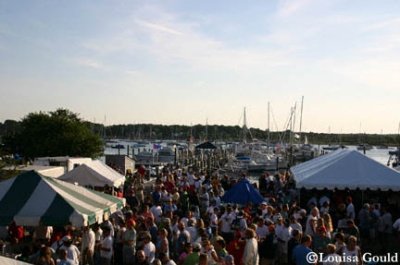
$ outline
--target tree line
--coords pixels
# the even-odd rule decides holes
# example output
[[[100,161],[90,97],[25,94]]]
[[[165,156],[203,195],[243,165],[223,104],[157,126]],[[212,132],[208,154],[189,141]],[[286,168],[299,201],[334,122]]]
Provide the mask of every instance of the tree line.
[[[282,142],[289,143],[291,138],[294,143],[304,143],[307,137],[308,143],[326,145],[333,144],[344,145],[355,145],[362,144],[396,146],[400,145],[400,136],[396,134],[360,134],[356,133],[348,134],[344,134],[309,132],[303,132],[303,133],[287,131],[270,131],[257,128],[250,128],[246,130],[238,126],[216,125],[196,125],[192,126],[178,125],[135,124],[105,126],[96,123],[96,132],[102,132],[106,139],[119,139],[146,140],[165,139],[188,140],[191,136],[197,141],[207,140],[214,141],[241,141],[245,138],[249,141],[253,139],[264,141],[268,140],[272,143]]]
[[[245,138],[249,141],[253,139],[264,141],[268,140],[272,143],[285,142],[303,143],[306,137],[311,144],[328,144],[351,145],[362,144],[396,146],[400,146],[400,136],[396,134],[343,134],[307,132],[300,133],[293,133],[289,131],[271,132],[257,128],[250,128],[245,130],[239,126],[215,125],[204,125],[198,124],[193,126],[177,125],[143,124],[125,124],[106,126],[101,124],[93,123],[79,119],[79,114],[63,109],[59,109],[53,112],[46,113],[42,112],[30,113],[20,121],[7,120],[0,124],[0,135],[1,143],[13,148],[17,152],[24,148],[23,145],[31,145],[33,149],[49,150],[41,152],[43,156],[56,150],[73,155],[85,152],[92,155],[101,153],[101,140],[118,139],[145,140],[161,140],[168,139],[173,140],[186,141],[192,138],[197,142],[204,141],[241,141]],[[80,145],[79,150],[71,150],[71,145]],[[65,142],[61,147],[53,144],[58,141]]]

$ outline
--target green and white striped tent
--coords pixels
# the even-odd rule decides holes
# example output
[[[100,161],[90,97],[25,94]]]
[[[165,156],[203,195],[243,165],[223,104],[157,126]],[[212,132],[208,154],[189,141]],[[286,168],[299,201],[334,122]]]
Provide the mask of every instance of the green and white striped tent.
[[[76,226],[90,225],[96,222],[100,223],[107,219],[109,215],[121,208],[125,205],[125,200],[114,197],[103,193],[90,190],[86,188],[41,175],[35,171],[29,171],[13,178],[0,182],[0,225],[8,225],[14,220],[17,225],[34,226],[41,224],[45,225],[58,226],[69,224]]]

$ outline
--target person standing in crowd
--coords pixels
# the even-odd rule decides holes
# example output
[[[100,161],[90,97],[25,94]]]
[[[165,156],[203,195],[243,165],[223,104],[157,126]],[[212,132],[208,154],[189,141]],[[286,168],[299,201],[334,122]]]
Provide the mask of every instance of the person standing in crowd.
[[[95,223],[93,226],[93,231],[95,234],[95,248],[93,257],[94,261],[94,264],[100,264],[100,251],[101,243],[103,236],[103,231],[98,223]]]
[[[255,220],[257,224],[256,232],[257,236],[257,238],[259,241],[263,241],[266,237],[268,233],[268,228],[265,224],[264,219],[260,217],[259,217]]]
[[[175,261],[171,259],[170,258],[166,253],[161,253],[159,259],[160,259],[162,264],[165,265],[177,265],[177,263],[175,263]]]
[[[378,227],[379,238],[380,246],[383,248],[385,247],[383,246],[387,246],[392,244],[392,240],[393,226],[392,215],[388,210],[387,206],[382,206],[381,209],[381,217],[379,218]]]
[[[158,228],[154,221],[154,218],[152,217],[147,217],[145,221],[146,229],[146,230],[150,232],[152,242],[156,242],[157,241],[158,233]]]
[[[357,227],[352,219],[349,219],[347,222],[347,227],[348,225],[346,232],[347,230],[347,234],[350,235],[355,236],[357,239],[359,243],[360,241],[360,233],[358,227]]]
[[[309,253],[313,252],[310,247],[311,247],[312,243],[312,239],[310,235],[306,235],[302,237],[301,244],[300,244],[293,249],[292,259],[295,264],[297,265],[301,265],[318,264],[315,262],[316,263],[311,263],[307,258],[309,254]]]
[[[217,264],[218,261],[219,263],[219,259],[217,254],[210,240],[205,240],[201,243],[203,244],[202,251],[207,257],[208,265],[213,265]]]
[[[346,211],[346,215],[348,219],[350,219],[355,220],[356,216],[355,208],[353,202],[352,197],[348,196],[346,199],[347,204]]]
[[[143,250],[139,250],[136,252],[136,256],[135,265],[151,265],[146,258],[146,254],[145,253]]]
[[[325,227],[326,229],[326,234],[328,238],[332,238],[332,234],[334,230],[334,229],[331,217],[332,216],[328,213],[324,213],[322,219],[323,217]]]
[[[83,265],[94,265],[93,254],[94,256],[95,242],[95,234],[93,230],[88,226],[84,226],[83,229],[82,240],[81,244],[82,262]]]
[[[400,216],[393,224],[393,228],[395,232],[397,243],[400,247]]]
[[[100,244],[100,265],[111,265],[111,263],[113,255],[113,239],[111,236],[111,230],[109,227],[105,226],[103,229],[103,239]]]
[[[151,208],[150,209],[150,213],[151,211],[155,219],[153,220],[157,223],[159,223],[162,215],[163,213],[161,205],[162,205],[160,200],[158,200],[158,202],[153,204]]]
[[[282,218],[279,218],[276,225],[275,230],[276,237],[278,242],[277,243],[277,252],[278,260],[280,264],[285,264],[288,262],[287,257],[288,256],[287,247],[288,241],[290,240],[291,234],[292,229],[291,228],[288,221],[285,222]]]
[[[220,262],[222,262],[229,253],[228,252],[226,248],[226,244],[224,239],[220,236],[217,236],[214,240],[214,244],[216,252],[218,256]]]
[[[313,252],[311,249],[312,239],[310,235],[304,235],[302,239],[301,240],[301,244],[300,244],[293,249],[292,259],[293,261],[296,265],[300,265],[317,264],[316,262],[312,263],[307,258],[309,254],[309,253]]]
[[[345,241],[345,237],[343,233],[342,232],[337,232],[339,233],[336,233],[334,238],[336,250],[337,255],[342,253],[344,248],[346,245]]]
[[[291,257],[293,256],[293,252],[294,248],[298,246],[301,242],[302,235],[300,231],[296,229],[295,229],[293,230],[292,231],[292,236],[288,242],[288,262],[290,265],[294,265],[295,264]]]
[[[185,248],[186,244],[191,242],[190,234],[186,229],[184,223],[180,221],[178,224],[178,232],[176,250],[176,254],[179,256]]]
[[[74,261],[67,258],[67,251],[64,249],[60,249],[58,255],[59,257],[56,262],[56,265],[73,265],[74,263]],[[87,263],[82,263],[85,264]]]
[[[230,205],[228,205],[225,212],[222,215],[219,220],[220,224],[220,229],[222,237],[228,242],[233,239],[233,233],[231,229],[231,227],[232,223],[235,218],[234,214]]]
[[[347,258],[346,262],[341,263],[344,265],[360,265],[362,264],[362,260],[361,251],[358,245],[357,244],[357,238],[354,236],[349,236],[348,240],[347,241],[347,245],[343,248],[342,255],[343,256],[347,257]]]
[[[52,226],[48,226],[41,224],[35,228],[33,238],[34,236],[35,240],[41,244],[48,245],[50,241],[53,232],[53,228]]]
[[[201,190],[201,194],[199,195],[200,205],[202,210],[205,211],[209,206],[209,200],[210,202],[209,193],[207,191],[206,187],[203,187]]]
[[[73,264],[71,265],[79,265],[80,256],[80,252],[78,248],[73,244],[73,240],[70,236],[66,235],[68,236],[64,236],[63,240],[63,244],[60,249],[61,250],[65,250],[66,252],[67,258],[73,261]]]
[[[183,263],[183,265],[194,265],[198,264],[199,260],[199,256],[201,249],[201,245],[198,243],[194,243],[192,246],[192,252],[187,255]]]
[[[213,211],[209,214],[210,226],[212,230],[212,234],[216,234],[219,233],[218,228],[219,219],[218,216],[219,212],[219,208],[217,207],[213,207]]]
[[[256,239],[256,234],[254,230],[248,228],[245,232],[246,243],[243,255],[243,264],[246,265],[257,265],[259,264],[258,243]]]
[[[36,262],[35,261],[35,265],[55,265],[55,263],[52,257],[53,253],[50,247],[45,247],[47,246],[43,247],[42,247],[39,252],[39,256]]]
[[[322,226],[318,228],[318,232],[317,233],[313,238],[313,250],[317,253],[326,253],[326,248],[329,243],[331,243],[331,241],[327,234],[326,228],[323,226]]]
[[[155,258],[156,252],[156,248],[154,244],[151,240],[151,236],[149,232],[146,232],[143,239],[144,239],[144,244],[143,249],[148,263],[151,264],[152,264]]]
[[[209,265],[208,256],[206,253],[201,253],[199,257],[199,260],[198,265]]]
[[[235,264],[239,265],[243,264],[243,258],[244,248],[246,243],[245,240],[243,240],[240,232],[238,230],[234,235],[234,239],[230,241],[228,241],[227,249],[228,253],[232,255],[234,257],[235,263]]]
[[[327,247],[327,254],[322,264],[325,265],[341,265],[341,256],[339,256],[336,252],[336,248],[334,244],[328,244]]]
[[[311,212],[307,219],[306,225],[305,234],[312,236],[314,236],[316,232],[316,229],[317,221],[319,217],[319,211],[317,207],[313,207],[311,210]]]
[[[161,228],[158,233],[158,236],[156,244],[156,254],[163,253],[169,254],[167,255],[170,256],[169,243],[168,237],[168,233],[167,229],[163,228]]]
[[[13,221],[8,227],[8,234],[12,242],[18,243],[22,241],[24,237],[25,230],[23,226],[16,225],[15,221]],[[5,236],[4,237],[5,239]]]
[[[123,265],[133,265],[134,263],[135,254],[136,246],[136,240],[137,234],[135,228],[135,222],[131,219],[126,221],[126,230],[123,232],[122,237],[122,245],[123,243],[122,252],[122,257]]]
[[[360,211],[359,210],[358,217],[358,222],[361,236],[364,238],[368,238],[370,233],[371,216],[370,215],[370,205],[367,203],[365,203]]]
[[[260,265],[271,265],[275,263],[275,261],[277,253],[277,242],[275,232],[275,226],[271,223],[268,227],[268,233],[263,241],[259,241],[259,245]],[[236,262],[236,257],[235,260]]]
[[[292,229],[293,230],[297,230],[301,232],[302,234],[303,229],[302,225],[299,222],[294,213],[290,218],[290,226]]]

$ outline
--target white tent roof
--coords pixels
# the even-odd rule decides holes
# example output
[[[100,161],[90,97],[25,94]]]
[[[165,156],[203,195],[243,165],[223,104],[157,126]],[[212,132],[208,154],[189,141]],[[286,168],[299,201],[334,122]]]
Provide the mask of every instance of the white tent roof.
[[[364,190],[368,189],[375,190],[387,190],[400,191],[400,173],[364,155],[357,151],[353,150],[342,149],[327,154],[290,168],[295,180],[297,188],[316,189],[359,189]]]
[[[45,225],[56,226],[62,226],[70,223],[75,226],[79,226],[90,225],[96,222],[100,223],[107,219],[112,214],[125,206],[125,200],[103,193],[87,189],[81,186],[74,185],[51,177],[46,177],[41,175],[35,171],[28,171],[10,179],[0,182],[0,225],[8,225],[14,220],[17,225],[32,226],[36,226],[41,223]]]
[[[0,256],[0,264],[5,265],[31,265],[31,263],[28,263],[24,262],[14,259],[7,257]]]
[[[111,186],[119,187],[124,183],[125,177],[110,167],[98,160],[93,160],[93,161],[85,163],[77,167],[71,171],[59,177],[58,179],[72,183],[77,183],[82,186],[89,186],[102,187],[106,185]]]

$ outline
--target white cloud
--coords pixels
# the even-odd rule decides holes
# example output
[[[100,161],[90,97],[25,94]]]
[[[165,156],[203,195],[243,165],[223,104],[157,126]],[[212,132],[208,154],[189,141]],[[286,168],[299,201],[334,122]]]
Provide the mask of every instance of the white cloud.
[[[232,47],[223,40],[204,34],[201,30],[201,25],[184,20],[177,14],[170,13],[160,8],[154,6],[150,8],[146,7],[133,11],[132,15],[120,24],[120,28],[103,38],[99,37],[84,41],[83,47],[96,53],[111,56],[116,53],[124,54],[128,56],[140,56],[146,60],[155,63],[159,66],[175,64],[186,70],[231,71],[235,72],[242,71],[249,73],[262,69],[291,64],[292,60],[289,55],[298,47],[287,47],[261,48],[257,49]]]
[[[148,27],[148,28],[165,33],[167,33],[175,35],[182,35],[182,33],[178,31],[163,25],[141,20],[137,20],[136,23],[142,26]]]
[[[278,16],[281,17],[288,17],[299,11],[303,9],[312,3],[313,0],[281,0],[279,3]]]
[[[103,69],[106,67],[103,64],[95,60],[88,58],[76,58],[72,60],[75,63],[81,66],[83,66],[96,69]]]
[[[369,24],[369,23],[364,27],[363,31],[369,32],[370,31],[378,31],[384,29],[398,29],[400,26],[400,18],[389,18],[387,19],[375,22]]]

